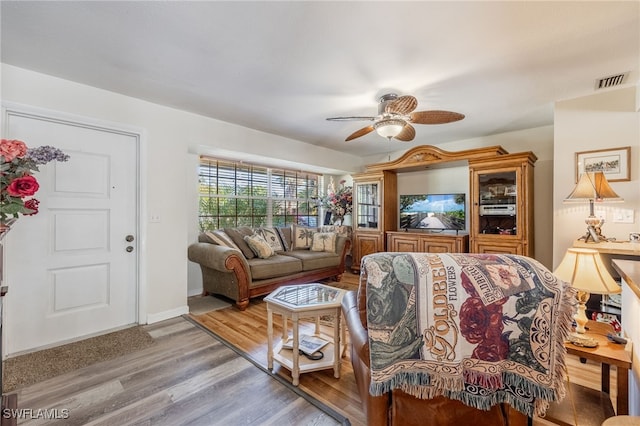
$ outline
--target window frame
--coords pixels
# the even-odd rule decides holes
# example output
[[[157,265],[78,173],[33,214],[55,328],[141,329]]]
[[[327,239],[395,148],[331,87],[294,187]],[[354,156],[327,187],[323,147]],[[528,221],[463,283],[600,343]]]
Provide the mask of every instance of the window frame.
[[[207,156],[200,156],[198,170],[198,218],[200,230],[204,231],[242,226],[257,227],[287,226],[293,223],[306,226],[320,226],[320,209],[318,201],[318,195],[322,181],[322,175],[312,172],[288,169]]]

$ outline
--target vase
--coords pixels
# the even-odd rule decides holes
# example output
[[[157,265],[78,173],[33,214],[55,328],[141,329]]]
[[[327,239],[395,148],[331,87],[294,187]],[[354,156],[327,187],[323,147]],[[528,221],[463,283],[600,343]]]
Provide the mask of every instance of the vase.
[[[351,214],[347,214],[343,217],[342,224],[344,226],[351,226],[352,224],[352,216]]]
[[[13,218],[10,219],[0,220],[0,240],[2,240],[10,230],[12,225],[16,222],[17,219]]]
[[[344,218],[343,216],[334,216],[334,218],[333,225],[337,226],[341,226]]]

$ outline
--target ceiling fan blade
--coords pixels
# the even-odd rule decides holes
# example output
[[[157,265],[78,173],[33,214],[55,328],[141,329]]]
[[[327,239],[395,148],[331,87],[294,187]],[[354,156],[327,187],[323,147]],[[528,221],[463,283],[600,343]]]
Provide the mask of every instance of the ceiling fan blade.
[[[410,118],[412,123],[421,124],[443,124],[458,121],[464,119],[466,115],[450,111],[434,110],[428,111],[422,111],[414,112],[410,114]]]
[[[358,116],[348,116],[344,117],[338,117],[326,118],[326,120],[331,121],[373,121],[378,117]]]
[[[407,141],[405,142],[411,141],[414,139],[416,132],[415,133],[415,128],[408,123],[407,123],[399,134],[395,136],[395,139],[402,141]]]
[[[398,98],[390,102],[386,105],[385,112],[390,113],[396,114],[407,115],[417,107],[417,100],[414,96],[406,95]]]
[[[365,135],[373,131],[375,127],[371,126],[367,126],[355,132],[346,138],[345,141],[350,141],[354,139]]]

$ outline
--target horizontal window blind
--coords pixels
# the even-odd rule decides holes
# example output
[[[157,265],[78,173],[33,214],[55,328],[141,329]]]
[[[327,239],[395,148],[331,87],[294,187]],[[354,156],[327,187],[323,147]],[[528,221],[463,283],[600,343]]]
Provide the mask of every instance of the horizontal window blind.
[[[202,230],[211,230],[230,227],[245,226],[253,227],[268,226],[285,226],[293,223],[308,226],[318,226],[318,208],[317,201],[320,176],[314,173],[275,168],[241,162],[205,157],[201,157],[199,171],[199,222]]]

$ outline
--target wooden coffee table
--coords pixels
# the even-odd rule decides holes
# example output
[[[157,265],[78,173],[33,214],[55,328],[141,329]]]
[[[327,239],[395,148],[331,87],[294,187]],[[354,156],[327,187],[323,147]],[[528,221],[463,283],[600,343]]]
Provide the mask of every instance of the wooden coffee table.
[[[273,364],[274,360],[291,371],[294,386],[299,385],[299,375],[302,373],[330,368],[334,368],[334,377],[340,378],[340,359],[344,353],[345,347],[343,334],[345,329],[341,326],[341,304],[345,291],[340,289],[316,283],[281,287],[263,299],[267,302],[268,362],[268,369],[273,371]],[[299,354],[299,322],[300,318],[313,318],[315,322],[315,331],[313,335],[330,342],[322,348],[323,358],[319,360],[312,360]],[[282,339],[274,348],[273,341],[273,313],[280,314],[283,320]],[[320,328],[320,320],[322,316],[333,316],[333,336],[322,334]],[[283,343],[288,341],[288,318],[292,319],[292,349],[283,349]]]

